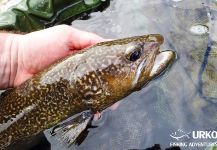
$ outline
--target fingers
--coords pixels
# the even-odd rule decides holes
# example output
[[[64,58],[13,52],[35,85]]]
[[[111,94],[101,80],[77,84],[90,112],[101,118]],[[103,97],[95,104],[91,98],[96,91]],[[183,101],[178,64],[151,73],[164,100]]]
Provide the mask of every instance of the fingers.
[[[98,111],[95,115],[94,113],[94,117],[93,120],[96,121],[100,119],[101,115],[100,111],[99,113]]]
[[[97,43],[103,41],[103,38],[95,34],[79,30],[67,25],[60,25],[58,26],[52,27],[44,30],[33,32],[24,36],[24,42],[21,44],[23,48],[22,49],[25,65],[28,71],[32,72],[30,73],[35,73],[47,66],[64,57],[77,50],[80,50],[87,47]],[[31,64],[28,63],[31,62]]]
[[[69,25],[68,28],[69,26],[68,30],[69,28],[71,29],[67,31],[70,31],[70,34],[68,40],[69,45],[68,45],[71,51],[72,50],[78,50],[83,49],[85,48],[93,45],[100,42],[104,41],[106,40],[101,37],[93,33],[88,32],[79,30],[71,27]]]
[[[19,56],[18,63],[20,67],[18,68],[17,81],[23,81],[31,77],[32,75],[37,73],[50,65],[58,60],[63,58],[75,51],[80,50],[95,44],[99,42],[104,41],[104,39],[97,35],[89,32],[79,30],[67,25],[57,25],[59,26],[52,27],[47,29],[34,32],[24,35],[19,38],[19,46],[18,50]]]

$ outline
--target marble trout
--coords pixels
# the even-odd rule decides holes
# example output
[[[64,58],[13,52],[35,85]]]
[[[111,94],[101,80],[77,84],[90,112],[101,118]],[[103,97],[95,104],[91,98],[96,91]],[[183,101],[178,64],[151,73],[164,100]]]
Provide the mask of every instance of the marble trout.
[[[93,46],[80,51],[65,58],[52,65],[46,69],[37,74],[32,78],[28,80],[17,88],[7,91],[1,95],[0,100],[0,149],[5,149],[12,144],[32,137],[53,126],[71,116],[86,110],[90,110],[94,113],[98,111],[101,111],[135,91],[139,90],[143,87],[150,81],[164,72],[172,63],[176,56],[175,52],[170,50],[164,51],[160,51],[160,46],[163,42],[163,36],[156,34],[147,35],[134,37],[99,43]]]

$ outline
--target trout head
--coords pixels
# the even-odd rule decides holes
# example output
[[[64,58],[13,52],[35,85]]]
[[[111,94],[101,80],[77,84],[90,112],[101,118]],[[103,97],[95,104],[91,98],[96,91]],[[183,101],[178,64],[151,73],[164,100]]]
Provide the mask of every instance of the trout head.
[[[95,59],[96,64],[100,62],[99,66],[97,70],[97,74],[100,79],[102,86],[103,96],[99,99],[94,102],[96,102],[94,106],[97,110],[101,110],[105,108],[133,92],[140,89],[150,81],[158,76],[163,73],[170,64],[171,64],[175,57],[175,52],[169,51],[160,52],[160,46],[164,40],[162,36],[157,34],[151,34],[153,35],[148,35],[129,38],[101,43],[97,45],[95,50],[99,48],[100,50],[96,53],[100,54],[102,52],[103,54]]]

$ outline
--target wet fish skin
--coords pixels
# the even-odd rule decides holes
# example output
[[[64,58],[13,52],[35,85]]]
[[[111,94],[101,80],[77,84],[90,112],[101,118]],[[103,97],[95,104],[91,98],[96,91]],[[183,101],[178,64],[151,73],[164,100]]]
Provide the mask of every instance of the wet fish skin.
[[[53,126],[70,116],[88,109],[90,109],[94,112],[102,110],[136,90],[140,88],[152,79],[149,75],[154,64],[155,59],[159,51],[159,47],[163,42],[163,37],[157,34],[155,35],[148,35],[123,39],[99,43],[76,54],[74,54],[56,63],[33,77],[17,88],[9,91],[0,98],[0,148],[4,149],[8,146],[20,140],[24,140],[38,134],[44,130]],[[129,58],[134,51],[140,51],[141,57],[135,61],[130,61]],[[141,70],[138,71],[139,66]]]

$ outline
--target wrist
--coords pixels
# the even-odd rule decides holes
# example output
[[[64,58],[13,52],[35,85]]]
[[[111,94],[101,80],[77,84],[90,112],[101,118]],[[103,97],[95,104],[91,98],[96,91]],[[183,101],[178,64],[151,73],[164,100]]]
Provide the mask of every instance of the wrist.
[[[0,89],[4,89],[6,88],[13,87],[14,85],[14,81],[17,73],[18,63],[18,38],[16,38],[20,35],[8,33],[0,33],[0,71]]]

